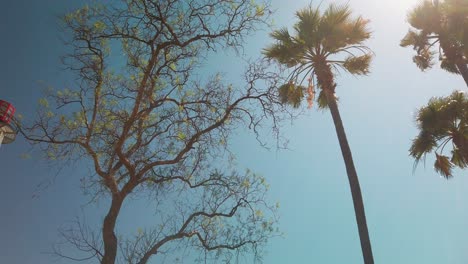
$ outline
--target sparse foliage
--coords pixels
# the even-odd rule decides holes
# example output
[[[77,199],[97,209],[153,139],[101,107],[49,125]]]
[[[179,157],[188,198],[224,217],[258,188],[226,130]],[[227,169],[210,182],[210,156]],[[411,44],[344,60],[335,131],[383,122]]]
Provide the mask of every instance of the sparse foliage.
[[[104,197],[111,201],[100,230],[89,236],[82,225],[63,233],[66,240],[79,249],[86,260],[91,258],[104,264],[111,264],[121,261],[125,263],[149,263],[150,258],[162,255],[178,258],[179,248],[189,248],[201,251],[205,259],[231,259],[239,254],[252,253],[258,259],[261,247],[275,232],[275,208],[266,202],[267,185],[263,178],[251,172],[241,173],[229,168],[223,158],[232,130],[241,125],[247,125],[255,131],[266,117],[271,117],[276,125],[279,102],[272,91],[279,80],[275,74],[267,71],[267,65],[260,62],[250,64],[244,74],[244,83],[226,84],[219,73],[205,80],[200,80],[200,67],[208,51],[230,48],[240,51],[245,37],[267,21],[270,13],[268,3],[259,3],[249,0],[154,1],[148,0],[127,0],[114,6],[106,5],[85,6],[65,16],[63,22],[71,53],[64,57],[65,65],[76,74],[77,82],[67,89],[51,90],[39,102],[41,106],[36,121],[29,125],[22,125],[21,131],[26,138],[40,146],[50,159],[64,160],[69,159],[91,165],[95,173],[81,179],[85,190],[95,198]],[[147,196],[155,207],[160,225],[138,230],[137,235],[122,237],[117,221],[123,204],[133,195]]]

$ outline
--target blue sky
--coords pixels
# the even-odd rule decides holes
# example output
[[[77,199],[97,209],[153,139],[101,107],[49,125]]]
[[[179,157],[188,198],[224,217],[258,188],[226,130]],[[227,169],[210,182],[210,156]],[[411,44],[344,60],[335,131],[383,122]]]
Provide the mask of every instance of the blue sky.
[[[369,77],[355,78],[344,74],[337,79],[337,93],[340,98],[340,109],[362,188],[370,234],[376,263],[388,264],[437,263],[463,264],[468,258],[468,179],[465,171],[457,171],[456,176],[448,182],[433,171],[431,158],[427,159],[426,167],[422,164],[413,172],[413,161],[408,155],[409,144],[417,132],[413,120],[415,110],[433,96],[448,95],[453,89],[467,90],[462,78],[436,69],[423,73],[411,62],[412,50],[399,47],[399,40],[407,33],[406,12],[418,1],[412,0],[378,1],[366,0],[350,0],[349,3],[355,13],[370,19],[373,36],[368,45],[376,54]],[[239,168],[250,168],[266,177],[271,186],[270,197],[272,202],[280,201],[280,228],[285,234],[283,238],[275,238],[270,241],[264,263],[362,263],[357,231],[346,174],[333,125],[329,112],[315,110],[284,126],[282,134],[290,140],[289,150],[278,151],[261,148],[251,133],[241,129],[231,143]],[[65,167],[59,172],[42,159],[22,159],[20,154],[31,151],[25,139],[19,138],[16,143],[0,147],[1,180],[0,189],[0,263],[53,263],[54,258],[45,253],[57,239],[57,228],[85,213],[95,219],[100,219],[100,209],[105,208],[105,201],[100,204],[84,206],[87,200],[79,190],[79,178],[89,170],[81,167]],[[64,52],[56,17],[82,4],[77,1],[61,1],[57,0],[35,1],[18,0],[5,3],[0,11],[0,55],[3,59],[0,65],[0,98],[14,103],[18,111],[26,116],[33,116],[37,101],[45,84],[62,88],[72,82],[69,75],[61,69],[59,57]],[[295,11],[310,3],[302,0],[286,1],[274,0],[275,25],[292,27]],[[266,31],[261,31],[246,40],[246,56],[258,57],[261,49],[270,42]],[[206,73],[213,73],[220,64],[234,59],[230,52],[211,55],[206,63]],[[241,66],[234,63],[232,68],[222,69],[227,79],[235,82],[242,70]],[[123,214],[122,225],[129,225],[130,217]],[[123,213],[143,209],[126,207]],[[48,187],[38,189],[37,185],[43,183]],[[331,2],[323,0],[322,6]]]

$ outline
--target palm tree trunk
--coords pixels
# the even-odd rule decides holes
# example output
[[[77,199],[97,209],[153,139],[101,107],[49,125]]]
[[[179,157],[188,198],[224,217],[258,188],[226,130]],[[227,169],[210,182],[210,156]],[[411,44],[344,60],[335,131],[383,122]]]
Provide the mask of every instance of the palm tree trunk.
[[[345,164],[350,186],[354,208],[358,229],[364,261],[365,264],[372,264],[374,263],[370,239],[366,219],[363,201],[359,182],[356,170],[354,164],[351,151],[347,139],[336,101],[334,93],[331,89],[324,90],[334,123],[342,154]]]
[[[468,68],[466,64],[462,63],[457,63],[456,65],[458,70],[462,76],[468,88]]]

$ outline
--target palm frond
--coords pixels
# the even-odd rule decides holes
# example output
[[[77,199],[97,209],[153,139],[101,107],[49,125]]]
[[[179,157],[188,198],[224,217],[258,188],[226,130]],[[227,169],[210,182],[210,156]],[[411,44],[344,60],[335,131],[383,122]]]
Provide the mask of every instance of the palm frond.
[[[323,39],[322,44],[330,54],[335,54],[337,50],[341,50],[350,46],[359,45],[370,37],[371,32],[368,28],[369,20],[366,20],[361,17],[351,18],[351,15],[349,7],[345,5],[338,8],[329,9],[329,17],[324,16],[321,26],[321,32],[323,32]]]
[[[349,23],[349,20],[351,16],[351,11],[348,5],[342,5],[330,4],[323,14],[321,22],[331,28],[334,28],[341,24],[344,24]]]
[[[440,137],[447,136],[449,131],[456,128],[456,124],[460,122],[466,122],[466,113],[468,106],[468,99],[465,94],[457,91],[455,91],[450,96],[444,97],[435,97],[431,99],[427,105],[419,109],[416,119],[418,127],[421,131],[428,131],[436,137]]]
[[[364,54],[366,55],[358,56],[351,56],[345,59],[344,63],[342,64],[343,68],[347,70],[349,73],[359,75],[366,75],[369,73],[370,63],[372,59],[372,55],[370,54]]]
[[[468,97],[464,92],[454,91],[451,95],[444,97],[435,97],[430,100],[426,106],[420,108],[416,117],[417,124],[420,131],[418,136],[414,139],[410,149],[410,154],[415,160],[415,165],[427,154],[434,151],[436,156],[436,161],[434,165],[435,170],[446,178],[452,177],[452,168],[456,166],[462,168],[468,167]],[[442,154],[446,145],[452,141],[452,147],[450,159]]]
[[[362,18],[363,17],[359,17],[348,23],[348,24],[345,28],[344,35],[346,35],[346,44],[349,45],[361,44],[361,43],[370,38],[371,32],[368,27],[369,22],[370,21]]]
[[[452,177],[452,168],[454,167],[452,163],[450,161],[447,156],[437,154],[435,152],[436,158],[434,165],[434,169],[443,176],[448,179]]]
[[[419,50],[425,48],[429,45],[428,40],[428,35],[424,32],[423,31],[419,32],[413,30],[409,30],[405,36],[401,41],[399,45],[403,47],[412,46],[415,50]]]
[[[328,101],[324,92],[321,90],[318,95],[316,101],[317,101],[317,105],[319,109],[327,109],[329,108],[328,103]]]
[[[321,15],[319,10],[310,6],[300,10],[296,12],[296,16],[297,16],[299,20],[294,26],[295,31],[297,35],[297,39],[303,41],[306,46],[310,47],[315,46],[319,44],[321,40],[320,34],[318,34],[318,28],[320,24]]]
[[[288,45],[292,45],[292,39],[290,34],[287,28],[284,27],[277,30],[275,30],[271,33],[270,34],[271,37],[279,42],[284,44],[285,45],[290,44]]]
[[[424,131],[422,131],[413,141],[411,146],[409,150],[409,155],[414,158],[416,162],[419,162],[425,155],[426,154],[431,152],[437,145],[437,143],[435,139],[431,134]]]
[[[455,147],[451,152],[452,156],[450,161],[456,166],[457,166],[463,169],[464,167],[465,169],[468,165],[468,160],[466,160],[465,155],[466,157],[466,153],[463,153],[463,151]]]
[[[262,51],[265,56],[270,59],[273,59],[277,61],[281,64],[283,64],[289,67],[292,67],[296,65],[301,63],[301,55],[302,50],[299,46],[292,43],[287,43],[279,42],[279,43],[271,45]]]
[[[440,27],[440,11],[438,7],[433,4],[431,0],[424,0],[409,13],[407,19],[411,26],[417,29],[422,30],[426,32],[437,32]]]
[[[464,36],[468,31],[466,27],[468,22],[468,16],[467,18],[468,10],[468,1],[464,0],[460,1],[461,0],[445,0],[441,7],[441,11],[446,17],[446,23],[447,31],[454,35],[459,39],[463,39]]]
[[[295,108],[299,108],[302,100],[303,100],[304,96],[305,87],[298,85],[293,84],[295,83],[290,82],[280,86],[278,90],[279,92],[279,96],[281,103],[290,105]]]
[[[348,6],[338,6],[332,3],[325,11],[321,18],[320,24],[318,30],[322,41],[321,42],[325,50],[330,51],[341,48],[346,46],[346,37],[344,33],[345,26],[349,24],[350,14],[350,10]]]
[[[413,57],[413,61],[417,66],[420,70],[424,71],[430,68],[434,65],[434,62],[432,60],[434,55],[431,51],[427,50],[426,50],[423,52],[419,53]]]
[[[449,119],[446,111],[441,111],[441,107],[444,107],[442,103],[436,99],[431,99],[430,103],[426,106],[420,109],[416,119],[418,127],[422,132],[430,133],[431,137],[437,138],[443,136],[446,131],[450,129],[452,120]]]
[[[455,74],[460,74],[460,73],[455,63],[452,62],[445,58],[441,60],[441,62],[440,67],[446,71]]]

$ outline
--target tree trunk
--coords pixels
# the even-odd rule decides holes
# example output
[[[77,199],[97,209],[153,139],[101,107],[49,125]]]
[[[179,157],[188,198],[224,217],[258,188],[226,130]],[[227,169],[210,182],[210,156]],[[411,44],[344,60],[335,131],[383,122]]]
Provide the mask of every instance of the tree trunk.
[[[364,261],[365,264],[372,264],[374,263],[370,240],[367,225],[363,201],[359,182],[356,170],[354,164],[351,151],[347,139],[340,115],[334,94],[333,89],[326,89],[325,92],[326,97],[334,123],[342,154],[345,164],[350,186],[354,208],[358,229]]]
[[[103,229],[102,233],[104,246],[104,255],[101,264],[115,264],[117,253],[118,244],[117,242],[117,238],[114,231],[117,218],[119,214],[123,201],[124,200],[117,195],[112,195],[112,201],[111,206],[104,220],[103,225]]]
[[[468,88],[468,68],[466,64],[462,63],[457,63],[456,65],[458,70],[462,76]]]

